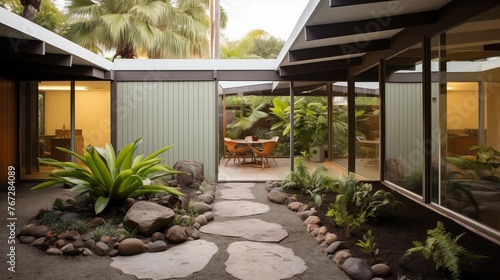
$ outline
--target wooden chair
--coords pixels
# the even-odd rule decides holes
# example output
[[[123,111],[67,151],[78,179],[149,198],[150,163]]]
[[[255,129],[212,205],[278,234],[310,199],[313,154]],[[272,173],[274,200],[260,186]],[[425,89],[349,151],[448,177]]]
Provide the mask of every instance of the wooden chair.
[[[260,150],[256,148],[252,148],[254,153],[254,156],[260,158],[262,166],[263,169],[267,166],[265,165],[269,166],[268,158],[271,156],[277,166],[277,163],[272,155],[273,152],[276,145],[277,145],[277,141],[273,141],[271,140],[262,143],[263,149],[264,150]]]
[[[241,165],[240,157],[242,157],[244,162],[245,161],[248,151],[252,150],[252,147],[247,145],[241,148],[236,147],[238,143],[234,141],[233,141],[229,138],[224,138],[224,142],[230,155],[225,165],[226,167],[231,158],[233,158],[234,163],[236,163],[236,159],[238,159],[238,164]]]

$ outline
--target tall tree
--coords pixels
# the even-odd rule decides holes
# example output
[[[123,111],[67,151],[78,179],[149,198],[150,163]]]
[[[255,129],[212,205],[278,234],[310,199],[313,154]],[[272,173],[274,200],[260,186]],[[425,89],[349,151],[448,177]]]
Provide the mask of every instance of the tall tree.
[[[45,0],[40,3],[39,12],[36,12],[34,16],[33,22],[53,32],[58,33],[62,29],[66,19],[62,12],[58,10],[52,0]],[[0,6],[18,15],[22,16],[24,8],[19,0],[0,0]]]
[[[86,48],[98,53],[114,52],[113,59],[117,57],[126,58],[194,58],[207,57],[209,50],[208,32],[209,20],[207,12],[208,6],[208,0],[75,0],[69,0],[66,5],[70,18],[70,24],[64,36]]]
[[[277,57],[285,42],[270,35],[265,31],[260,29],[256,29],[249,32],[242,38],[240,40],[234,41],[225,40],[221,47],[221,58],[229,59],[236,58],[257,58],[272,59]]]
[[[21,0],[21,3],[24,7],[22,15],[25,18],[31,21],[33,21],[35,16],[36,11],[40,11],[40,8],[41,0]]]

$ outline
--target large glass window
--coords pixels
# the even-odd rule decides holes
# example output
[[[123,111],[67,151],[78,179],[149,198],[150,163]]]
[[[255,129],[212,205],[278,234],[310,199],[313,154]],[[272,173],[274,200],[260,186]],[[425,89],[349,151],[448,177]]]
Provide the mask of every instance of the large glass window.
[[[386,180],[395,184],[419,196],[423,194],[423,157],[424,153],[423,134],[422,99],[423,95],[422,76],[422,52],[421,45],[419,44],[386,61],[386,65],[385,106],[385,133],[386,158],[384,174]]]
[[[434,189],[439,192],[439,199],[433,201],[455,212],[470,218],[494,229],[500,230],[500,174],[498,170],[500,163],[500,110],[500,47],[500,34],[495,30],[493,22],[499,21],[498,10],[462,25],[432,39],[435,52],[433,56],[440,82],[439,115],[440,133],[435,133],[433,143],[437,143],[443,160],[438,161],[441,181]]]
[[[21,93],[21,100],[20,105],[23,113],[21,117],[21,153],[22,179],[44,179],[52,171],[51,167],[39,163],[37,158],[51,158],[61,161],[69,161],[73,160],[68,154],[61,151],[56,147],[71,148],[71,143],[74,139],[74,151],[82,156],[84,148],[89,145],[104,147],[106,143],[110,143],[110,128],[111,124],[110,117],[110,83],[105,81],[83,82],[75,82],[74,108],[71,103],[70,81],[44,81],[25,83]],[[75,117],[75,128],[74,135],[71,135],[71,119],[72,111]],[[78,158],[74,161],[79,163]]]

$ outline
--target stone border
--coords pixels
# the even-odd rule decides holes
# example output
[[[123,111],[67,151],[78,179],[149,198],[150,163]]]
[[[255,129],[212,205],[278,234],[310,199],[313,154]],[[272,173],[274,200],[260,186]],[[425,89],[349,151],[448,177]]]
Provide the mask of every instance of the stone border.
[[[353,257],[349,250],[343,248],[344,242],[340,241],[336,234],[328,232],[327,226],[323,226],[321,219],[317,216],[317,212],[314,208],[310,209],[308,205],[298,202],[296,198],[285,192],[281,185],[281,181],[266,181],[265,188],[268,192],[267,199],[271,202],[284,205],[292,211],[296,212],[297,216],[302,220],[307,231],[319,246],[319,251],[325,254],[329,258],[352,279],[367,280],[380,280],[391,275],[391,269],[388,265],[381,263],[370,266],[365,260]]]

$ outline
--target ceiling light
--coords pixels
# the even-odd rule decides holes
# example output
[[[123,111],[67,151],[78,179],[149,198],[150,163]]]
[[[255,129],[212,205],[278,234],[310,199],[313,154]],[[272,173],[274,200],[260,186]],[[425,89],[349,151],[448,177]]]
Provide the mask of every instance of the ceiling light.
[[[70,86],[39,86],[39,88],[38,89],[42,91],[70,91]],[[75,90],[80,91],[84,91],[88,90],[88,88],[84,86],[75,86]]]

